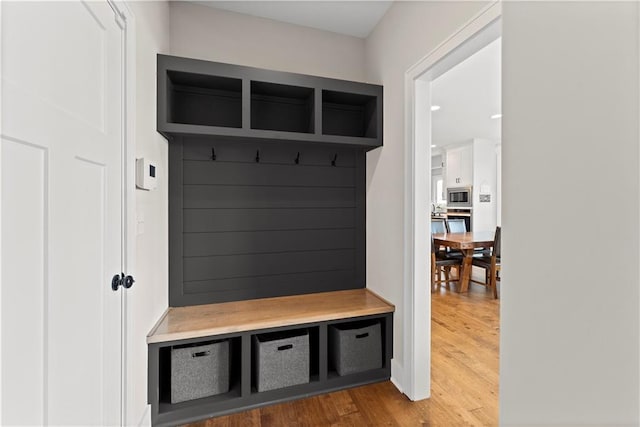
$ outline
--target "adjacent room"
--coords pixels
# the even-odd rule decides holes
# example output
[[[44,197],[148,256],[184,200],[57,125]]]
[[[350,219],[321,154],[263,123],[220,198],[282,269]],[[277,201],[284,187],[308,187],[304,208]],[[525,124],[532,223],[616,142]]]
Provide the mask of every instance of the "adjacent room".
[[[440,391],[434,401],[444,397],[454,400],[456,393],[474,394],[476,407],[465,414],[473,424],[491,425],[496,422],[498,410],[499,327],[499,272],[501,268],[500,245],[500,227],[501,77],[501,39],[497,38],[477,50],[431,81],[430,88],[431,158],[430,202],[431,262],[431,352],[432,388]]]

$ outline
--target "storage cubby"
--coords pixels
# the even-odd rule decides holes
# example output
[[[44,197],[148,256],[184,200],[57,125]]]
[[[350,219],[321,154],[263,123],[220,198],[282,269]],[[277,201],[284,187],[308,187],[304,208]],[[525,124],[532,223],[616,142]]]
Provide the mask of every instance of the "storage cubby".
[[[168,122],[173,123],[223,127],[242,128],[242,80],[240,79],[175,71],[167,71],[167,96],[168,100],[167,117]]]
[[[252,335],[252,393],[264,392],[308,383],[318,380],[319,368],[319,327],[293,329],[261,334]]]
[[[306,133],[314,133],[314,89],[310,88],[257,81],[251,81],[251,129]]]
[[[241,341],[239,337],[232,338],[228,339],[229,345],[229,354],[228,391],[221,393],[199,398],[172,403],[172,350],[178,348],[198,348],[209,344],[221,342],[213,337],[200,341],[190,342],[186,344],[181,342],[173,343],[175,345],[163,346],[158,349],[159,407],[159,413],[172,412],[184,410],[194,407],[224,402],[241,397],[241,376],[240,355],[242,354]]]
[[[337,135],[339,136],[377,138],[378,113],[377,98],[374,96],[328,90],[322,90],[322,133],[325,135]]]
[[[328,346],[329,364],[329,376],[342,376],[349,375],[370,370],[381,369],[383,365],[384,356],[382,319],[371,319],[353,322],[336,323],[329,325],[329,339]]]

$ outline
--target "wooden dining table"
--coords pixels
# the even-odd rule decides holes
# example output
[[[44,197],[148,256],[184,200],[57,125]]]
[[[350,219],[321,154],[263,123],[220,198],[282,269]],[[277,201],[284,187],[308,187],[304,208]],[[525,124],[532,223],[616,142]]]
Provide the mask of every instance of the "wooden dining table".
[[[472,260],[475,248],[493,248],[495,231],[474,231],[462,233],[443,233],[433,234],[434,244],[438,247],[443,246],[459,250],[463,253],[462,270],[460,273],[460,283],[459,292],[467,292],[468,290],[472,269]]]

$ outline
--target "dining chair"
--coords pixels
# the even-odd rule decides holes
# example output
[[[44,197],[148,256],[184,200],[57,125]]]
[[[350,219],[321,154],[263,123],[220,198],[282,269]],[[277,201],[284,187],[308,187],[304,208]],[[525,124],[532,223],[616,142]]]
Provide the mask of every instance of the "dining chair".
[[[496,229],[494,239],[494,243],[489,256],[474,257],[472,260],[472,265],[485,269],[485,282],[481,282],[473,279],[470,281],[491,287],[494,298],[498,299],[497,286],[497,281],[500,281],[499,273],[501,269],[501,227],[497,226]]]
[[[431,224],[431,234],[438,234],[445,233],[449,232],[446,223],[446,219],[432,219]],[[441,247],[436,249],[438,251],[444,251],[451,256],[456,256],[461,258],[464,255],[458,250],[454,251],[449,248]]]
[[[446,222],[447,229],[449,233],[462,233],[467,232],[466,225],[464,219],[448,219]]]
[[[450,289],[449,283],[454,282],[458,282],[460,278],[458,273],[457,277],[453,278],[451,275],[451,267],[456,266],[459,272],[462,261],[461,258],[451,257],[445,252],[436,249],[433,237],[431,237],[431,286],[432,292],[441,288],[441,285],[444,281],[446,289]],[[442,280],[442,275],[444,273],[445,280]]]
[[[434,234],[446,233],[447,229],[445,223],[445,219],[433,219],[432,217],[431,222],[431,233]]]
[[[448,232],[453,233],[463,233],[468,231],[466,227],[466,223],[464,219],[457,219],[453,219],[447,220],[447,228]],[[474,251],[475,255],[489,256],[490,255],[489,251],[485,248],[475,248]]]

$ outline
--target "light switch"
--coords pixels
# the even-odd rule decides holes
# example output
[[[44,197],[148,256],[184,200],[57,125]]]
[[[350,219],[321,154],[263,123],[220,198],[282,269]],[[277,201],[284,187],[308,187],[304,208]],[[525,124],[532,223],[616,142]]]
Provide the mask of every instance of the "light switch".
[[[144,217],[144,213],[142,212],[137,212],[136,225],[136,235],[140,235],[144,234],[144,228],[145,224]]]

